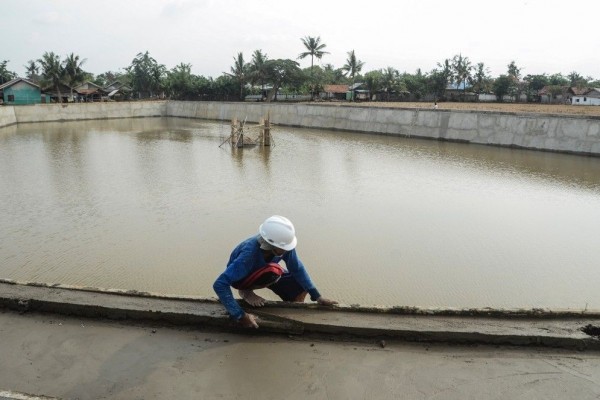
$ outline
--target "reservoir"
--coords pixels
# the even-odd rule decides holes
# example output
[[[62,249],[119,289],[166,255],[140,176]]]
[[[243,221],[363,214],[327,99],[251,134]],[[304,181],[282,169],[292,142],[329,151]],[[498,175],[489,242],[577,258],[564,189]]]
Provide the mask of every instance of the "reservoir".
[[[224,269],[231,250],[242,240],[256,233],[262,220],[276,213],[293,220],[298,236],[298,252],[321,294],[347,304],[457,308],[541,308],[600,311],[600,158],[378,135],[274,126],[274,146],[237,149],[220,145],[231,130],[228,123],[176,118],[131,119],[14,125],[0,130],[0,279],[144,291],[175,295],[213,297],[212,282]],[[259,293],[275,300],[266,290]]]

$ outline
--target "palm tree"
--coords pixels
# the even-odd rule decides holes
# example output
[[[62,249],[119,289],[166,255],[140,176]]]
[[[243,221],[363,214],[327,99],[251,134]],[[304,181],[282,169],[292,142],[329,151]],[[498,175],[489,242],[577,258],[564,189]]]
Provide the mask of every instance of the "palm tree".
[[[231,68],[231,73],[227,74],[237,79],[240,86],[240,99],[243,100],[243,88],[245,83],[246,83],[249,66],[244,60],[243,53],[239,52],[237,56],[238,57],[234,57],[234,64]]]
[[[261,91],[263,91],[268,72],[266,63],[268,59],[268,56],[260,50],[255,50],[252,56],[252,61],[248,68],[248,74],[253,83],[257,83],[261,85]]]
[[[361,61],[356,58],[354,50],[348,52],[348,58],[345,65],[342,68],[350,78],[352,82],[352,85],[354,85],[354,77],[361,71],[363,66],[364,66],[364,62]],[[354,95],[353,98],[354,100]]]
[[[25,66],[26,70],[26,78],[33,82],[37,82],[39,71],[39,67],[35,60],[29,60]]]
[[[324,54],[330,54],[322,50],[327,46],[320,42],[320,37],[312,37],[308,36],[301,39],[305,47],[308,51],[301,53],[297,58],[302,59],[310,55],[311,57],[311,99],[315,98],[314,97],[314,90],[313,73],[314,57],[320,60]]]
[[[393,91],[397,88],[399,79],[399,71],[392,67],[388,67],[382,71],[382,85],[386,93],[387,100],[389,100],[390,94]]]
[[[454,70],[456,80],[459,87],[462,82],[463,86],[463,102],[466,90],[467,81],[471,80],[471,74],[472,66],[470,61],[468,57],[464,57],[460,54],[454,56],[452,66]]]
[[[162,80],[166,72],[166,68],[163,64],[158,64],[154,58],[150,56],[148,50],[144,53],[139,52],[132,62],[126,69],[130,77],[131,82],[134,91],[138,93],[138,97],[142,97],[146,95],[152,97],[155,91],[160,90],[162,84]]]
[[[0,84],[2,84],[11,80],[15,78],[15,73],[8,70],[7,67],[9,60],[5,60],[1,62],[0,63]]]
[[[443,63],[437,63],[438,67],[442,70],[433,70],[436,72],[434,77],[436,82],[435,84],[436,88],[436,92],[441,96],[439,97],[445,98],[447,85],[453,83],[454,79],[452,72],[452,67],[449,59],[445,59]]]
[[[79,56],[72,53],[66,57],[63,64],[66,77],[68,83],[71,89],[71,99],[73,99],[73,87],[82,82],[84,78],[84,70],[80,67],[85,63],[86,59],[80,60]]]
[[[45,52],[42,57],[38,62],[42,71],[42,81],[46,84],[55,87],[57,94],[59,103],[62,103],[62,97],[60,91],[60,84],[62,84],[65,76],[65,71],[58,55],[53,52]]]

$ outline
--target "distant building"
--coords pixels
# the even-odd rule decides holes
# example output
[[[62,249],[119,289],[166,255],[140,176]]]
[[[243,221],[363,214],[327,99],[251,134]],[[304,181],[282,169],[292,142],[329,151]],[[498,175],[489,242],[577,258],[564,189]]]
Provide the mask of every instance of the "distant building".
[[[366,87],[365,83],[355,83],[350,86],[346,95],[346,100],[351,101],[365,101],[370,100],[370,91]]]
[[[72,88],[62,83],[58,85],[58,91],[56,86],[49,86],[42,89],[43,93],[47,94],[51,102],[55,103],[59,103],[59,92],[60,94],[60,103],[64,103],[72,101],[71,96]]]
[[[108,97],[108,93],[100,86],[88,81],[83,83],[80,85],[73,88],[79,95],[81,100],[87,102],[99,102],[104,100]]]
[[[42,95],[41,88],[36,84],[23,78],[17,78],[0,85],[0,98],[5,105],[17,105],[36,104],[49,102],[49,97],[45,95]]]
[[[112,100],[126,100],[130,98],[132,93],[132,88],[125,84],[119,81],[115,81],[102,89],[107,93],[107,97]]]
[[[573,96],[581,95],[588,90],[584,88],[571,87],[567,85],[548,85],[540,89],[538,93],[539,98],[541,103],[548,104],[571,104],[571,100]]]
[[[335,85],[324,85],[323,90],[320,94],[319,97],[323,99],[332,100],[346,100],[346,94],[349,89],[349,85],[339,84]]]
[[[576,105],[600,105],[600,88],[592,88],[586,90],[585,93],[581,93],[573,96],[571,100],[571,104]]]

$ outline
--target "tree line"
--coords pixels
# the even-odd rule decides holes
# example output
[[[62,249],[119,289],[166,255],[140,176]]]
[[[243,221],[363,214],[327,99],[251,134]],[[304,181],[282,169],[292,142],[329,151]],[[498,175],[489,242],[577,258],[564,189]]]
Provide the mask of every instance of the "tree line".
[[[348,51],[345,64],[340,69],[331,64],[315,65],[315,59],[320,60],[328,53],[320,37],[305,36],[301,41],[304,50],[294,59],[271,59],[260,49],[254,51],[248,62],[241,51],[234,58],[229,71],[216,78],[192,74],[192,64],[181,63],[169,70],[165,65],[157,62],[147,51],[138,53],[122,72],[109,71],[96,75],[83,70],[86,60],[73,53],[69,54],[63,59],[53,52],[46,52],[38,59],[29,61],[25,66],[26,78],[46,88],[54,88],[60,97],[61,83],[71,88],[89,80],[102,88],[116,81],[131,86],[133,98],[150,98],[161,95],[180,100],[243,100],[247,94],[260,94],[267,101],[275,101],[278,93],[310,94],[313,99],[326,85],[363,83],[371,93],[379,93],[378,98],[384,100],[420,100],[428,96],[440,101],[447,100],[448,86],[464,91],[456,100],[467,100],[467,91],[478,94],[485,93],[495,94],[499,102],[507,95],[519,98],[525,94],[529,101],[534,101],[539,90],[546,86],[551,94],[559,94],[565,86],[578,87],[600,87],[600,81],[590,77],[584,77],[574,71],[566,76],[560,73],[528,75],[522,76],[521,69],[513,60],[508,64],[506,73],[493,78],[484,62],[474,63],[466,56],[459,54],[439,62],[430,72],[423,72],[419,68],[415,73],[401,72],[392,66],[362,73],[365,63],[358,58],[354,50]],[[8,69],[8,59],[0,62],[0,84],[15,78],[17,74]],[[297,60],[307,58],[311,60],[310,67],[302,69]]]

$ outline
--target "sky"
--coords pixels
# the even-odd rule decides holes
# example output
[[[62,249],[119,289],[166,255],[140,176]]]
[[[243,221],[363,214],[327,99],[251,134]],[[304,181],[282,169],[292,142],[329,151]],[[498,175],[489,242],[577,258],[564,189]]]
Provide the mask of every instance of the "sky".
[[[112,71],[123,71],[139,53],[147,51],[159,63],[170,69],[183,62],[192,65],[192,73],[215,78],[229,71],[238,52],[242,52],[247,62],[255,50],[260,49],[271,59],[282,58],[296,59],[305,49],[300,39],[309,36],[320,37],[328,52],[317,64],[332,64],[339,69],[345,64],[349,51],[354,50],[357,58],[365,63],[362,73],[391,66],[402,72],[415,73],[418,68],[427,73],[446,59],[458,54],[468,57],[473,65],[483,61],[493,78],[506,73],[508,65],[513,59],[523,74],[560,73],[566,75],[573,71],[600,80],[600,35],[596,22],[600,9],[600,0],[326,0],[42,0],[1,0],[0,15],[5,16],[0,25],[0,61],[9,60],[8,69],[24,77],[26,62],[40,58],[45,51],[53,51],[63,57],[73,52],[85,60],[84,70],[96,74]],[[299,61],[302,68],[310,67],[310,57]]]

